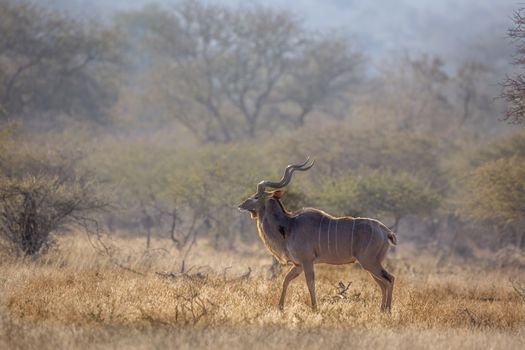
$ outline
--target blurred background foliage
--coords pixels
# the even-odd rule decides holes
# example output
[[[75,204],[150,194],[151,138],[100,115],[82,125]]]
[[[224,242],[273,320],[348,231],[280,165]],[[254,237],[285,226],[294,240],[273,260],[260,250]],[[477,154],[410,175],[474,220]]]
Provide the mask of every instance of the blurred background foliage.
[[[111,234],[147,236],[147,244],[156,237],[170,237],[178,249],[185,249],[199,239],[207,239],[218,248],[238,249],[238,244],[257,241],[256,229],[246,214],[237,212],[236,205],[255,191],[258,181],[279,179],[286,164],[301,162],[309,155],[317,164],[309,172],[296,174],[282,201],[292,211],[309,205],[336,215],[368,216],[380,219],[399,232],[400,239],[426,245],[437,242],[450,251],[466,242],[495,250],[509,244],[524,249],[525,135],[521,126],[500,122],[511,102],[493,98],[501,94],[498,84],[508,72],[472,58],[459,62],[446,62],[446,58],[406,52],[374,62],[351,38],[337,31],[318,32],[307,28],[299,18],[290,12],[255,5],[234,7],[199,1],[181,1],[174,6],[148,5],[140,9],[121,11],[105,21],[84,21],[22,1],[0,0],[0,192],[5,196],[18,183],[20,188],[44,188],[46,208],[75,204],[73,211],[63,213],[65,219],[42,231],[46,234],[65,231],[75,223],[72,214],[77,210],[94,217]],[[16,230],[3,221],[0,226],[2,240],[16,243]],[[41,209],[41,219],[51,216]]]

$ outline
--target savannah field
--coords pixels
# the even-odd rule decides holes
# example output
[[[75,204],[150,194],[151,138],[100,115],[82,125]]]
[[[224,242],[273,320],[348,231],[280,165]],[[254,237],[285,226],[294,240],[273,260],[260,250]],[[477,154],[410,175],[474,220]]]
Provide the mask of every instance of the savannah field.
[[[525,34],[525,8],[513,0],[463,0],[456,3],[418,0],[335,1],[229,0],[0,0],[0,349],[336,349],[525,349]],[[317,208],[333,216],[377,219],[397,234],[399,244],[388,252],[383,266],[395,277],[392,312],[380,313],[381,293],[377,284],[360,265],[317,265],[315,271],[318,311],[312,311],[304,274],[290,283],[283,312],[278,307],[283,279],[290,267],[275,265],[248,213],[237,209],[251,197],[249,212],[264,215],[267,203],[282,220],[273,229],[274,244],[281,245],[289,237],[316,229],[320,251],[323,220],[304,216],[299,226],[285,216],[302,208]],[[301,164],[308,157],[316,166],[279,181],[288,164]],[[365,266],[382,256],[370,239],[360,256]],[[312,246],[310,233],[302,235],[288,253]],[[336,225],[335,256],[342,229]],[[327,221],[327,245],[330,249],[331,221]],[[353,255],[354,232],[352,227],[349,253]]]
[[[7,349],[112,348],[146,349],[153,348],[274,348],[297,347],[306,349],[344,347],[440,349],[523,349],[525,331],[524,272],[511,267],[499,268],[496,260],[489,257],[474,264],[451,260],[440,264],[438,254],[411,250],[401,244],[396,253],[387,258],[387,266],[396,276],[392,314],[379,313],[380,290],[367,273],[357,266],[317,266],[318,313],[311,310],[304,278],[298,278],[290,286],[284,312],[278,310],[277,305],[283,274],[273,279],[268,276],[269,256],[260,245],[248,247],[236,252],[217,252],[204,243],[198,245],[187,263],[188,272],[169,275],[166,271],[180,271],[177,253],[165,248],[170,242],[156,242],[149,253],[140,252],[144,242],[130,239],[119,241],[119,246],[126,247],[110,260],[94,249],[84,234],[60,238],[58,248],[42,259],[3,260],[1,275],[1,316],[0,347]],[[339,281],[351,286],[341,295]],[[130,271],[114,264],[125,264]]]

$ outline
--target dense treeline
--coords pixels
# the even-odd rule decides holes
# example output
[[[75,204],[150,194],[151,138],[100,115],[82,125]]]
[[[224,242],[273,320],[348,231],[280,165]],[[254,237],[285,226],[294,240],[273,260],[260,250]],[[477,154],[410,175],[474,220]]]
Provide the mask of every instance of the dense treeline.
[[[395,227],[401,237],[419,244],[438,242],[446,249],[473,243],[498,248],[509,244],[524,248],[525,134],[517,126],[511,127],[499,120],[514,107],[494,98],[501,94],[498,84],[505,74],[475,60],[450,66],[442,58],[407,54],[387,59],[372,69],[372,60],[348,37],[338,32],[319,33],[308,29],[292,14],[254,5],[238,8],[186,0],[169,9],[156,5],[119,13],[108,22],[83,22],[18,1],[0,0],[0,121],[0,235],[5,246],[19,254],[34,254],[46,248],[52,234],[77,227],[148,236],[147,242],[157,236],[170,236],[178,249],[187,249],[197,238],[207,238],[218,247],[232,248],[240,241],[252,242],[255,228],[234,208],[261,180],[277,178],[286,164],[303,160],[306,154],[317,160],[315,168],[306,175],[297,176],[283,200],[291,208],[315,206],[337,215],[374,216]]]

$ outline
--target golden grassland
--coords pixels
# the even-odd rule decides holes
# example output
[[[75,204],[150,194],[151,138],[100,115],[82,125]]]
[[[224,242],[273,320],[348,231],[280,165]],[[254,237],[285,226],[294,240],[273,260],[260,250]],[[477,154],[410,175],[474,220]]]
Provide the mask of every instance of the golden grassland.
[[[396,276],[392,314],[379,313],[380,295],[378,287],[358,265],[346,266],[318,265],[316,269],[319,312],[311,311],[303,276],[292,283],[289,289],[284,312],[278,310],[277,305],[283,276],[271,279],[267,272],[270,259],[261,246],[243,247],[235,251],[214,251],[204,241],[195,247],[185,263],[187,274],[167,273],[180,271],[180,255],[170,249],[170,241],[156,241],[156,247],[145,253],[143,240],[125,238],[112,240],[111,259],[92,248],[85,236],[73,235],[59,238],[58,248],[36,260],[15,260],[3,256],[0,277],[0,348],[149,348],[158,347],[197,348],[241,348],[295,347],[306,348],[363,346],[370,348],[490,348],[523,348],[525,344],[525,297],[514,289],[511,281],[525,282],[523,270],[518,267],[499,268],[494,262],[464,264],[457,259],[426,253],[409,246],[400,248],[388,258],[387,266]],[[341,293],[338,282],[353,282],[347,292]]]

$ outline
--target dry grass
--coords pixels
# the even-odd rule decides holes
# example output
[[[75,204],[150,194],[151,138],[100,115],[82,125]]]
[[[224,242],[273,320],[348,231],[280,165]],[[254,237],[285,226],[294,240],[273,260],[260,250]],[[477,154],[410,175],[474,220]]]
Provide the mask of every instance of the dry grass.
[[[113,254],[117,262],[136,270],[139,274],[117,267],[105,257],[97,254],[81,235],[61,239],[61,249],[38,261],[4,261],[0,275],[0,348],[98,348],[117,347],[146,348],[156,347],[203,348],[250,347],[256,348],[285,347],[317,348],[354,345],[378,348],[395,346],[406,348],[523,348],[525,331],[525,300],[513,287],[509,279],[524,280],[523,271],[492,269],[473,265],[460,267],[440,262],[437,268],[434,258],[410,257],[410,249],[400,250],[389,262],[389,268],[395,272],[396,282],[392,315],[379,313],[380,294],[378,288],[368,275],[358,267],[317,266],[317,285],[320,311],[311,312],[303,277],[293,282],[290,287],[284,313],[277,310],[277,304],[282,278],[268,279],[265,272],[269,257],[258,247],[244,247],[241,252],[215,252],[202,243],[186,266],[214,266],[188,272],[188,276],[169,277],[156,272],[177,270],[180,264],[176,252],[168,250],[154,250],[147,254],[139,253],[143,242],[130,239],[115,242],[115,246],[129,247]],[[352,281],[352,286],[340,297],[337,282]],[[241,277],[249,267],[253,270],[248,277]],[[236,262],[243,264],[225,269]],[[165,242],[157,242],[161,246],[170,246]]]

